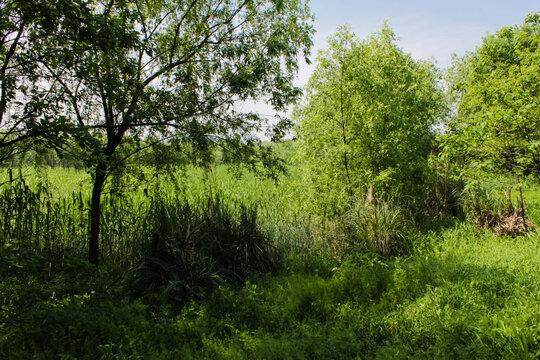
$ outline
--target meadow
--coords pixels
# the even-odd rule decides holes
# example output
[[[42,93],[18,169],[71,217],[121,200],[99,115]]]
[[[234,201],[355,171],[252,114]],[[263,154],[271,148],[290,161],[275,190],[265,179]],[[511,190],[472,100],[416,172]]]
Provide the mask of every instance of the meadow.
[[[382,256],[374,251],[355,251],[338,224],[325,224],[305,214],[301,189],[294,171],[279,181],[261,180],[248,173],[238,178],[224,164],[205,170],[189,168],[161,178],[146,174],[147,181],[121,179],[122,194],[106,192],[101,266],[97,270],[85,260],[89,174],[71,169],[24,168],[18,171],[3,170],[1,194],[3,247],[0,274],[1,311],[0,352],[5,359],[151,359],[472,359],[537,359],[540,355],[540,234],[534,231],[515,237],[497,234],[466,219],[443,217],[418,226],[408,222],[403,230],[408,246],[407,252],[397,256]],[[181,256],[156,259],[156,232],[169,235],[160,245],[172,242]],[[525,192],[530,218],[538,226],[540,203],[537,188],[530,186]],[[218,250],[237,260],[235,266],[215,254],[208,245],[219,242]],[[230,232],[234,238],[246,239],[229,246],[222,234]],[[232,248],[241,246],[249,256],[242,257]],[[259,248],[248,246],[253,239],[260,239]],[[190,232],[189,241],[178,233]],[[188,256],[196,251],[205,256]]]

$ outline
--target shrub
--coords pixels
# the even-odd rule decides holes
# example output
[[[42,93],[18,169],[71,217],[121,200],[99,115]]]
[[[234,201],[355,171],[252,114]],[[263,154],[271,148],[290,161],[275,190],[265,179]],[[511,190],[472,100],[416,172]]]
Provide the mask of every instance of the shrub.
[[[186,202],[158,200],[152,207],[147,218],[148,235],[148,251],[141,263],[130,271],[127,280],[127,286],[130,293],[136,297],[149,293],[158,293],[170,300],[183,299],[199,296],[224,281],[242,281],[252,274],[269,272],[275,269],[273,250],[258,225],[256,208],[241,205],[234,209],[223,204],[218,196],[208,200],[207,206],[197,208]]]

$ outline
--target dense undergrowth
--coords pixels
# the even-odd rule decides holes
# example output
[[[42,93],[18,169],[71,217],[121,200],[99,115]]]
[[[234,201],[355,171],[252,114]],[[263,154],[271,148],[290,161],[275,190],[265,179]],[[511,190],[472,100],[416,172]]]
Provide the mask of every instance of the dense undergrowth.
[[[397,209],[360,203],[339,221],[323,223],[301,217],[291,201],[276,199],[293,197],[291,190],[268,183],[262,186],[253,179],[222,177],[212,183],[214,197],[198,197],[195,188],[209,185],[195,180],[181,196],[168,197],[151,188],[129,194],[122,203],[110,193],[106,199],[103,261],[98,270],[86,262],[84,254],[84,211],[73,192],[61,197],[49,190],[56,184],[18,183],[4,188],[0,202],[3,207],[2,246],[0,253],[0,357],[8,359],[149,359],[473,359],[534,359],[540,357],[540,236],[536,230],[510,238],[474,224],[474,211],[468,211],[468,218],[442,217],[418,226]],[[538,193],[533,187],[526,192],[531,220],[538,225]],[[262,195],[257,208],[243,205],[254,204],[257,192]],[[492,201],[477,194],[476,203]],[[85,201],[84,184],[78,196]],[[199,180],[201,174],[190,175]]]
[[[191,301],[181,306],[170,305],[160,296],[150,296],[141,300],[131,300],[125,297],[118,273],[111,268],[96,271],[77,257],[66,255],[55,258],[39,255],[15,244],[2,250],[2,304],[1,353],[8,359],[98,358],[225,359],[331,359],[364,358],[387,359],[411,358],[470,359],[534,359],[540,355],[540,270],[540,244],[538,234],[517,238],[497,237],[466,224],[448,223],[417,235],[418,249],[413,255],[387,260],[371,255],[353,256],[340,260],[318,256],[289,260],[279,274],[256,276],[237,286],[223,284],[203,301]]]

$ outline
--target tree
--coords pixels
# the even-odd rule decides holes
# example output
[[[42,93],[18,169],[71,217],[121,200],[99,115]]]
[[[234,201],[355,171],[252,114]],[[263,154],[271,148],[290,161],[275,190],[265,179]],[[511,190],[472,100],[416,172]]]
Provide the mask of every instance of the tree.
[[[495,34],[485,37],[482,45],[474,51],[455,61],[451,73],[451,83],[456,105],[455,115],[448,124],[447,151],[451,154],[465,156],[471,159],[468,165],[473,165],[477,170],[523,176],[531,175],[536,176],[540,175],[540,71],[540,14],[529,14],[522,26],[504,27]]]
[[[32,112],[27,98],[28,88],[39,82],[40,76],[36,69],[36,59],[31,57],[29,49],[37,42],[42,41],[54,32],[57,24],[44,21],[44,15],[52,9],[49,0],[38,3],[31,1],[23,1],[5,0],[0,2],[0,161],[5,160],[19,150],[23,149],[22,143],[37,135],[36,127],[32,123]]]
[[[187,1],[93,0],[71,3],[76,10],[63,16],[59,35],[46,44],[62,51],[53,52],[39,58],[40,69],[45,75],[49,86],[46,92],[53,94],[55,107],[42,107],[39,117],[46,125],[51,121],[60,122],[69,140],[58,147],[64,151],[81,150],[79,154],[91,169],[93,180],[90,220],[89,260],[96,265],[98,261],[101,195],[108,176],[143,149],[162,142],[188,143],[209,157],[212,144],[235,148],[238,160],[256,166],[258,141],[254,134],[265,122],[257,114],[242,112],[235,105],[247,100],[263,98],[279,112],[300,96],[300,90],[292,85],[300,53],[308,57],[312,31],[310,10],[302,0],[191,0]],[[36,88],[33,95],[42,99],[44,91]],[[269,163],[267,151],[262,151],[263,163]],[[276,124],[277,131],[282,130],[286,122]]]
[[[319,208],[326,212],[336,212],[353,197],[364,196],[370,188],[372,196],[381,197],[385,192],[396,191],[405,196],[417,196],[422,188],[427,168],[427,158],[431,150],[433,138],[431,127],[444,111],[443,93],[438,85],[437,74],[432,64],[416,60],[397,47],[395,34],[385,25],[380,32],[372,35],[364,41],[360,40],[346,28],[341,28],[329,43],[329,49],[319,53],[317,66],[308,84],[305,102],[296,114],[299,123],[298,132],[302,156],[305,161],[307,178],[313,194],[312,198]]]
[[[456,159],[460,159],[460,170],[464,175],[479,174],[490,176],[494,174],[516,177],[518,181],[526,177],[539,178],[540,172],[540,14],[532,13],[526,17],[524,24],[511,27],[504,27],[495,33],[484,38],[482,45],[474,51],[455,61],[450,73],[451,88],[455,103],[454,115],[449,122],[445,142],[444,155]]]

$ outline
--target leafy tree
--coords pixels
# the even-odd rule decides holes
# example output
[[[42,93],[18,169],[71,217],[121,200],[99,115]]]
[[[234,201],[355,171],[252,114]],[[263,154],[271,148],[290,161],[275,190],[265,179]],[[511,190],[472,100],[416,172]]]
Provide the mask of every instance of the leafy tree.
[[[312,198],[319,208],[326,212],[336,212],[353,197],[364,196],[369,189],[372,196],[381,197],[385,192],[396,191],[405,196],[416,196],[421,192],[427,168],[427,158],[430,153],[433,141],[432,126],[444,109],[443,93],[438,85],[438,77],[433,65],[426,62],[417,61],[397,47],[395,34],[385,25],[380,32],[373,34],[364,41],[360,40],[346,28],[342,28],[330,39],[329,48],[319,54],[317,66],[308,84],[305,102],[296,114],[299,121],[298,133],[302,156],[306,164],[306,174],[312,194]]]
[[[524,24],[511,27],[504,27],[492,35],[485,37],[481,46],[463,57],[455,59],[454,64],[449,73],[452,94],[455,102],[455,112],[448,124],[447,132],[444,137],[444,150],[443,155],[456,161],[460,174],[470,178],[489,177],[494,174],[515,177],[517,185],[526,177],[539,180],[540,173],[540,14],[532,13],[526,17]],[[519,188],[523,221],[526,227],[522,190],[519,184]],[[512,204],[509,187],[506,191],[510,208]]]
[[[455,61],[450,73],[450,83],[456,106],[454,116],[448,124],[445,155],[463,159],[461,170],[468,173],[475,171],[521,176],[532,176],[538,178],[540,169],[540,14],[533,14],[528,15],[523,25],[508,27],[504,27],[494,34],[484,38],[483,44],[474,51]]]
[[[36,59],[32,57],[30,49],[37,42],[42,41],[49,36],[56,30],[57,24],[46,21],[46,14],[52,10],[50,1],[39,2],[6,0],[0,2],[0,161],[5,160],[23,148],[22,142],[37,135],[36,126],[32,122],[32,112],[27,98],[28,88],[39,82],[41,76],[36,70]]]
[[[90,218],[89,260],[96,265],[98,260],[101,194],[108,177],[141,150],[159,143],[189,143],[203,157],[211,157],[213,144],[235,149],[237,160],[255,167],[262,156],[262,164],[272,165],[268,151],[257,152],[259,142],[253,133],[260,130],[265,121],[256,114],[242,111],[236,105],[247,100],[263,98],[279,112],[300,95],[300,90],[292,85],[299,54],[308,55],[312,30],[309,9],[302,0],[193,0],[185,1],[163,0],[159,1],[125,0],[119,1],[91,0],[71,3],[75,11],[62,15],[59,35],[42,46],[63,49],[39,58],[39,66],[49,85],[45,90],[35,89],[32,95],[41,99],[46,92],[52,94],[55,106],[41,108],[39,119],[44,123],[60,122],[69,140],[59,147],[66,152],[80,149],[79,155],[91,169],[93,182]],[[276,124],[276,131],[281,132],[287,121]]]
[[[6,0],[0,2],[0,161],[12,158],[18,153],[23,153],[37,144],[39,149],[60,144],[66,130],[70,128],[64,117],[53,116],[63,108],[54,92],[55,84],[42,65],[45,59],[59,58],[62,53],[71,50],[57,45],[64,39],[72,37],[79,25],[78,20],[83,18],[86,7],[83,1],[61,0]]]

